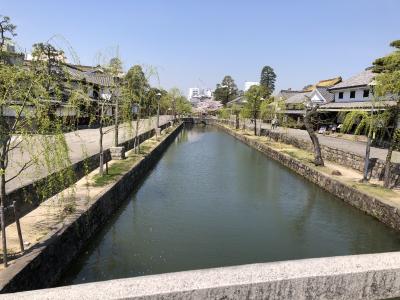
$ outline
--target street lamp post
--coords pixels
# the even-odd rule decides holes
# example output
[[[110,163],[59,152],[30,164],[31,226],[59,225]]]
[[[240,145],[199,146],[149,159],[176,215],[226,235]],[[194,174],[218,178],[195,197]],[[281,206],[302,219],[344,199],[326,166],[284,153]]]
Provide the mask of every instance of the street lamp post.
[[[260,115],[259,130],[259,136],[261,136],[262,122],[262,116],[260,111]],[[264,97],[262,97],[260,98],[261,102],[265,100]]]
[[[160,92],[156,94],[157,98],[157,128],[161,127],[160,126],[159,122],[160,108],[160,102],[162,94]]]
[[[139,126],[140,110],[140,106],[138,103],[134,103],[132,106],[132,113],[135,114],[136,114],[136,119],[137,117],[136,124],[135,141],[134,143],[135,153],[139,153],[139,145],[138,136]]]

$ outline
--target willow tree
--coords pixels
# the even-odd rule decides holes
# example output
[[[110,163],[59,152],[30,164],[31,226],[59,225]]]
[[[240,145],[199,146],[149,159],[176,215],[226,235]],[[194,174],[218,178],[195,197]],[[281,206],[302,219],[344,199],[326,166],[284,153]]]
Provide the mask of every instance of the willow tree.
[[[129,69],[125,76],[123,86],[123,90],[124,104],[128,111],[129,107],[133,107],[133,106],[137,108],[136,115],[135,145],[135,151],[140,151],[140,144],[138,139],[140,118],[142,113],[142,109],[144,105],[150,89],[150,85],[148,81],[148,78],[144,72],[142,66],[136,65]]]
[[[265,92],[265,87],[263,86],[254,85],[249,88],[249,90],[245,93],[245,97],[247,101],[245,106],[254,122],[254,135],[257,135],[257,118],[259,117],[260,113],[260,108],[262,103],[265,99],[264,100]]]
[[[394,128],[390,139],[390,143],[385,163],[384,181],[384,185],[386,188],[390,188],[391,174],[391,159],[393,151],[400,143],[400,129],[399,125],[400,121],[400,40],[395,40],[390,45],[396,50],[384,57],[376,59],[373,63],[373,71],[379,74],[375,78],[376,83],[375,88],[375,94],[379,97],[383,97],[395,101],[396,105],[391,110],[393,116]]]
[[[7,250],[4,209],[8,205],[6,192],[7,186],[10,182],[25,175],[28,170],[30,174],[37,172],[51,174],[46,182],[37,187],[37,192],[44,198],[49,195],[61,185],[73,183],[73,175],[68,148],[63,132],[65,119],[61,116],[56,118],[48,112],[53,111],[55,105],[59,107],[66,104],[57,99],[58,95],[48,88],[50,80],[48,73],[33,69],[12,65],[2,64],[0,70],[0,211],[2,227],[3,262],[7,266]]]
[[[370,150],[372,141],[375,136],[384,134],[388,124],[390,120],[390,109],[383,112],[368,112],[360,110],[355,110],[345,114],[342,125],[341,132],[346,133],[350,132],[354,130],[354,134],[357,135],[363,134],[367,136],[366,151],[364,162],[363,175],[363,182],[368,182],[368,175],[370,159]]]
[[[114,146],[118,148],[119,140],[119,125],[120,119],[119,121],[120,113],[120,105],[121,99],[120,101],[121,91],[120,93],[122,78],[124,74],[123,71],[123,64],[120,58],[117,56],[110,59],[109,63],[104,68],[108,76],[112,77],[112,82],[109,88],[109,91],[111,95],[111,101],[114,105]]]

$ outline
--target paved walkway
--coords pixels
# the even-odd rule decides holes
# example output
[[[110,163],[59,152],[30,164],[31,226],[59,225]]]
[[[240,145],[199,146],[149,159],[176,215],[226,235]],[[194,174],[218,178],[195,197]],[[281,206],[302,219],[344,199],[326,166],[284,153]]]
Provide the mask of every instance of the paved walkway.
[[[70,158],[72,163],[75,163],[87,157],[95,154],[99,152],[99,128],[94,129],[86,129],[65,133],[66,140],[70,150]],[[48,175],[47,169],[44,166],[39,168],[35,166],[27,169],[18,177],[7,183],[6,188],[7,192],[15,189],[44,177]],[[11,178],[20,168],[24,163],[30,160],[31,154],[23,146],[11,152],[10,159],[10,164],[7,170],[6,177]],[[135,137],[136,123],[131,126],[122,123],[119,128],[119,143]],[[114,145],[114,133],[113,126],[104,127],[103,146],[105,150]],[[156,117],[139,121],[139,133],[144,132],[156,126]],[[161,126],[173,118],[170,116],[160,116],[160,124]],[[36,146],[40,149],[40,144]]]
[[[326,146],[331,147],[337,148],[347,152],[354,153],[360,155],[364,157],[365,153],[366,143],[361,141],[353,141],[337,137],[332,137],[318,134],[319,140],[321,144]],[[293,137],[305,140],[306,141],[311,141],[308,134],[306,130],[279,127],[273,131],[283,132]],[[370,157],[385,160],[387,153],[387,149],[371,147],[371,152]],[[394,150],[392,157],[392,162],[400,163],[400,152]],[[271,129],[271,124],[262,123],[262,128]],[[246,124],[249,126],[253,126],[249,120]],[[257,121],[257,127],[260,125]]]

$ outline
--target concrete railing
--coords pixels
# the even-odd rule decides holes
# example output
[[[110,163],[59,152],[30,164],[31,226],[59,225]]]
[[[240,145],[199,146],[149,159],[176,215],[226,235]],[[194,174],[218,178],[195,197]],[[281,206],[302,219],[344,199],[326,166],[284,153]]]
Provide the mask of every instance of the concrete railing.
[[[55,288],[5,295],[5,299],[84,299],[288,299],[386,299],[400,296],[400,252],[308,259],[256,264],[181,272],[114,280]]]

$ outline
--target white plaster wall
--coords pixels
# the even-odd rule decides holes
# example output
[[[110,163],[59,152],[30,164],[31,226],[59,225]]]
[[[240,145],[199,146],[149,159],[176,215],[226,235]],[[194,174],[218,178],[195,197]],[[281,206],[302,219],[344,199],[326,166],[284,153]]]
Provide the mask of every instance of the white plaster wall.
[[[365,89],[369,89],[366,87],[364,88],[360,88],[346,89],[334,91],[335,97],[335,102],[343,102],[370,101],[372,97],[371,96],[371,91],[369,95],[369,96],[364,98],[363,96],[363,92]],[[356,91],[356,93],[355,98],[350,98],[350,91]],[[339,92],[343,92],[343,99],[339,99]]]

